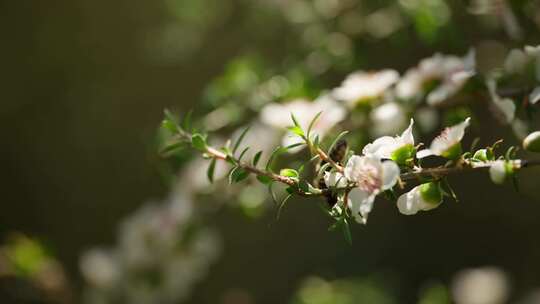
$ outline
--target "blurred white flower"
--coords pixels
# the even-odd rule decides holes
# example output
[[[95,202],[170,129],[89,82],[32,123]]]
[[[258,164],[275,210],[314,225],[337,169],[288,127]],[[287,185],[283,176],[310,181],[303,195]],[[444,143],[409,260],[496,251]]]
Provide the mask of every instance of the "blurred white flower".
[[[194,284],[206,275],[209,267],[220,254],[219,240],[213,231],[193,225],[193,217],[196,211],[189,191],[184,182],[180,182],[175,187],[169,198],[162,202],[145,205],[123,221],[119,230],[118,245],[112,248],[110,252],[91,250],[81,258],[81,270],[89,284],[85,293],[89,303],[113,303],[126,301],[130,303],[157,303],[172,304],[183,300],[193,288]],[[156,283],[155,276],[159,276],[160,280]]]
[[[344,175],[338,172],[325,172],[324,175],[324,180],[326,185],[330,187],[335,187],[339,188],[346,187],[347,185],[347,180]]]
[[[320,139],[337,124],[345,119],[346,111],[341,105],[327,95],[323,95],[312,102],[304,99],[298,99],[284,103],[275,103],[265,106],[262,110],[260,115],[261,121],[268,125],[278,128],[283,129],[293,124],[291,118],[291,113],[294,114],[300,125],[306,132],[311,122],[320,111],[322,113],[312,128],[312,136],[319,135]],[[293,144],[302,142],[301,138],[288,131],[282,141],[283,146],[288,146]]]
[[[393,135],[400,131],[406,125],[408,118],[406,114],[404,109],[398,104],[394,102],[389,102],[379,106],[372,110],[370,114],[370,118],[373,124],[371,125],[370,130],[372,136],[377,137],[385,135]]]
[[[398,83],[396,87],[396,96],[402,99],[412,99],[422,97],[428,91],[426,98],[428,105],[436,105],[451,97],[461,89],[468,79],[475,75],[475,53],[471,50],[465,57],[461,58],[456,56],[437,54],[429,58],[424,59],[419,63],[418,67],[408,70],[404,76]]]
[[[429,107],[422,107],[415,111],[414,117],[422,131],[427,133],[432,131],[438,126],[439,122],[439,115],[436,109]]]
[[[507,276],[501,269],[494,267],[481,267],[483,268],[466,269],[457,273],[453,280],[451,289],[453,298],[456,304],[500,304],[507,303],[509,292],[509,284]]]
[[[400,136],[391,137],[389,136],[384,136],[377,139],[372,143],[367,144],[363,149],[362,153],[365,155],[372,155],[381,158],[393,160],[399,164],[404,164],[408,159],[413,158],[415,153],[413,132],[412,131],[414,121],[412,118],[408,127]]]
[[[344,170],[344,174],[348,181],[353,182],[357,185],[349,194],[348,206],[357,222],[365,224],[367,221],[368,215],[372,210],[375,197],[381,192],[392,188],[398,180],[400,172],[399,167],[392,161],[383,161],[379,158],[374,156],[360,156],[354,155],[348,161]]]
[[[525,52],[519,49],[512,49],[507,56],[504,63],[504,68],[506,72],[511,73],[518,73],[522,71],[525,67],[528,61],[528,57],[525,53]]]
[[[505,60],[504,66],[504,70],[508,73],[515,74],[524,73],[528,65],[534,65],[535,76],[538,81],[540,81],[540,45],[538,46],[525,46],[523,50],[519,49],[512,49],[507,56]]]
[[[469,126],[470,122],[470,118],[468,118],[460,123],[451,127],[445,128],[442,133],[433,140],[431,144],[429,149],[422,150],[417,153],[417,158],[423,158],[432,155],[436,155],[446,157],[444,158],[454,159],[460,156],[462,151],[461,148],[461,141],[464,135],[465,129]]]
[[[101,249],[92,249],[83,254],[80,260],[80,267],[82,275],[87,282],[98,288],[107,288],[117,283],[121,276],[121,274],[119,262],[112,252]]]
[[[441,204],[442,200],[442,193],[439,184],[434,182],[429,182],[415,187],[408,192],[401,195],[397,201],[397,205],[399,212],[405,215],[413,215],[420,211],[427,211],[433,209],[437,207]]]
[[[529,98],[529,103],[533,104],[533,105],[540,101],[540,86],[538,86],[530,93]]]
[[[394,70],[386,69],[381,71],[371,72],[359,71],[351,74],[344,80],[340,87],[333,90],[332,95],[337,99],[346,103],[351,108],[355,107],[357,104],[380,98],[388,88],[398,81],[400,75]]]
[[[487,80],[486,84],[491,97],[491,100],[502,115],[507,123],[514,121],[516,108],[515,103],[511,99],[507,98],[502,98],[497,94],[496,89],[496,82],[493,80]]]

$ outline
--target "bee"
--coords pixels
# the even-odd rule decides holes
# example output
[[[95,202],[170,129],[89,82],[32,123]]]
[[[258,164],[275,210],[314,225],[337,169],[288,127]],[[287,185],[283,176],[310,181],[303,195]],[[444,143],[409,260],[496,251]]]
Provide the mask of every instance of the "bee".
[[[334,146],[329,153],[329,157],[336,163],[341,165],[347,153],[348,149],[348,144],[346,140],[341,139]],[[328,192],[324,195],[329,206],[332,207],[337,203],[337,196],[333,193]],[[316,181],[317,186],[321,189],[329,189],[324,180],[324,174],[320,179]],[[328,162],[324,161],[320,161],[316,168],[316,172],[319,172],[320,168]],[[332,169],[328,166],[324,171],[329,171]]]

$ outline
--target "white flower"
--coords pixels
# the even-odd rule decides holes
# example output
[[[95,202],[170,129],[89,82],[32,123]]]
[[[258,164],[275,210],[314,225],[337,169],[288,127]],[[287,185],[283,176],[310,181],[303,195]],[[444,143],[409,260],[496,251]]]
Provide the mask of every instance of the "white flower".
[[[348,181],[353,182],[357,185],[349,194],[348,206],[357,222],[366,224],[368,215],[372,209],[375,197],[381,192],[392,188],[398,180],[400,172],[398,166],[392,161],[383,161],[379,158],[374,156],[360,156],[354,155],[348,161],[344,171],[344,174]]]
[[[370,129],[372,136],[377,137],[385,135],[391,135],[395,134],[405,126],[407,122],[407,116],[403,108],[398,104],[394,102],[390,102],[379,106],[374,109],[370,114],[370,118],[373,124]]]
[[[438,183],[430,182],[417,186],[408,192],[401,195],[397,202],[397,206],[400,212],[405,215],[413,215],[420,211],[427,211],[435,208],[439,206],[442,201],[442,193],[440,189],[440,185]]]
[[[507,123],[513,122],[515,115],[516,107],[514,103],[511,99],[507,98],[502,98],[497,94],[496,89],[496,82],[493,80],[488,80],[486,84],[492,100],[494,104],[504,117]]]
[[[436,155],[445,157],[450,159],[454,159],[460,156],[461,152],[461,141],[464,135],[465,129],[469,126],[470,122],[470,118],[467,118],[466,120],[458,124],[451,127],[445,128],[442,133],[433,140],[429,148],[418,152],[417,155],[418,158],[423,158],[432,155]]]
[[[405,163],[407,159],[414,157],[414,139],[412,131],[414,121],[411,118],[409,126],[400,136],[391,137],[389,136],[384,136],[377,139],[372,143],[366,145],[362,151],[364,155],[373,155],[380,158],[395,160],[399,164]]]
[[[411,99],[421,97],[429,87],[436,83],[436,86],[426,97],[428,104],[435,105],[451,97],[459,91],[470,77],[474,76],[475,72],[475,55],[474,51],[470,51],[465,57],[449,56],[440,54],[436,54],[429,58],[423,59],[418,66],[407,71],[405,75],[396,87],[396,94],[399,98],[406,99]]]
[[[318,113],[323,112],[313,126],[312,131],[313,135],[317,134],[321,138],[338,123],[345,119],[346,114],[346,110],[338,103],[327,95],[323,95],[312,102],[304,99],[298,99],[284,103],[275,103],[265,106],[262,110],[260,115],[261,119],[265,124],[278,128],[285,128],[292,124],[291,117],[291,112],[295,116],[302,128],[307,131],[309,125]],[[288,131],[282,141],[284,146],[302,142],[301,138]]]
[[[327,186],[332,187],[342,188],[347,186],[347,180],[344,175],[338,172],[325,172],[324,175],[324,179],[325,183]]]
[[[369,72],[359,71],[349,75],[343,82],[340,87],[333,90],[332,95],[337,99],[345,102],[350,107],[354,107],[359,103],[381,97],[386,90],[395,83],[396,83],[399,78],[399,74],[394,70],[387,69],[375,72]]]

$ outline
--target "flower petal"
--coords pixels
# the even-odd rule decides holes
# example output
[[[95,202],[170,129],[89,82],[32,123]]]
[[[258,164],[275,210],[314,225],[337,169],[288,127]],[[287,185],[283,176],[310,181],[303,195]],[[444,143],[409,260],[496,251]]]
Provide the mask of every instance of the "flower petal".
[[[399,178],[400,172],[398,165],[395,162],[391,161],[384,161],[382,164],[382,178],[381,176],[382,182],[382,190],[387,190],[393,187]]]
[[[354,189],[350,191],[349,196],[348,205],[351,212],[357,222],[362,224],[366,224],[368,215],[371,212],[376,195],[377,194],[371,194],[358,188],[354,188]]]
[[[396,139],[392,137],[388,136],[384,136],[377,139],[372,143],[366,145],[363,149],[362,153],[365,155],[372,155],[376,156],[380,158],[384,158],[388,159],[393,151],[398,147],[398,143]]]
[[[417,213],[420,209],[420,200],[419,185],[408,192],[403,194],[398,198],[397,205],[399,212],[405,215],[413,215]]]
[[[407,129],[404,131],[400,137],[401,141],[405,144],[409,144],[414,145],[414,141],[413,132],[412,133],[414,121],[411,117],[410,123]]]
[[[326,185],[330,187],[337,187],[341,188],[347,186],[347,181],[344,175],[338,172],[325,172],[324,175],[324,180]]]
[[[425,150],[418,151],[416,155],[418,159],[421,159],[432,155],[436,155],[429,149],[423,149]]]

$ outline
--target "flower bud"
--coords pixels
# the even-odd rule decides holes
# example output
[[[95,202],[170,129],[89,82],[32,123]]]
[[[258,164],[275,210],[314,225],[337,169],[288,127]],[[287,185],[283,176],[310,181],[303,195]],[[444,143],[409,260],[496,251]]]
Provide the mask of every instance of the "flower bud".
[[[496,160],[498,161],[493,162],[489,170],[491,180],[496,184],[503,184],[508,176],[511,176],[514,172],[514,166],[512,162],[510,161],[500,160]]]
[[[536,131],[528,135],[523,141],[523,145],[524,149],[532,152],[536,152],[540,153],[540,131]]]
[[[423,200],[427,203],[434,205],[438,205],[442,202],[443,197],[439,182],[428,182],[430,183],[425,183],[420,186],[420,194]]]

